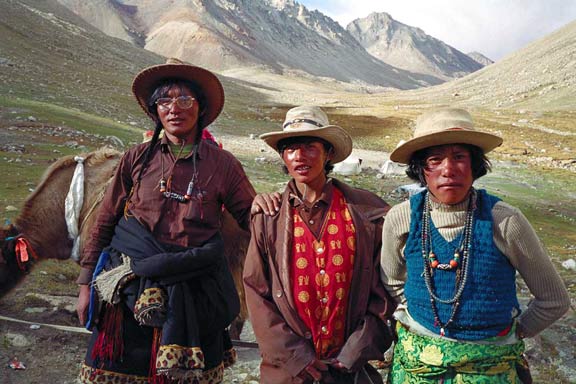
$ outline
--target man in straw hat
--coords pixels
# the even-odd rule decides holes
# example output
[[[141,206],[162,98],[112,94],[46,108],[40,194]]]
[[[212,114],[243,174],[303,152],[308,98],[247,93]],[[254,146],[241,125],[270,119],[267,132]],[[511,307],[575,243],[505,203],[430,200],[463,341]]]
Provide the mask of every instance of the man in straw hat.
[[[147,68],[137,74],[133,82],[132,90],[139,104],[156,125],[151,140],[128,150],[123,157],[101,203],[98,218],[81,260],[80,292],[77,310],[81,321],[86,323],[91,282],[97,292],[101,307],[98,312],[92,299],[89,327],[94,331],[79,380],[83,383],[108,382],[143,383],[223,382],[224,359],[229,359],[233,353],[226,329],[239,312],[239,299],[223,254],[223,244],[220,233],[223,205],[245,230],[249,229],[250,208],[255,193],[239,161],[231,154],[201,139],[203,130],[218,117],[224,105],[224,90],[218,78],[207,70],[170,59],[168,63]]]
[[[379,260],[383,217],[389,206],[373,193],[353,188],[328,176],[333,164],[342,161],[352,152],[352,140],[345,130],[329,123],[327,116],[319,107],[301,106],[288,110],[282,131],[263,134],[261,138],[281,155],[286,172],[292,177],[281,197],[280,208],[274,215],[255,214],[252,219],[251,231],[252,236],[244,268],[244,284],[250,317],[262,355],[260,370],[261,383],[382,383],[382,378],[374,368],[366,363],[371,359],[380,359],[392,341],[392,333],[386,322],[393,310],[393,305],[379,278]]]
[[[417,120],[413,138],[397,147],[390,155],[391,160],[408,165],[407,175],[422,184],[425,190],[391,209],[384,224],[381,265],[384,284],[399,304],[396,313],[398,338],[390,378],[391,383],[531,383],[529,371],[523,356],[524,347],[523,338],[535,336],[566,312],[570,303],[567,291],[534,230],[520,211],[483,190],[476,190],[472,183],[491,169],[485,154],[502,144],[501,137],[475,130],[471,115],[463,109],[446,108],[425,113]],[[515,276],[518,270],[535,298],[523,312],[516,297]]]

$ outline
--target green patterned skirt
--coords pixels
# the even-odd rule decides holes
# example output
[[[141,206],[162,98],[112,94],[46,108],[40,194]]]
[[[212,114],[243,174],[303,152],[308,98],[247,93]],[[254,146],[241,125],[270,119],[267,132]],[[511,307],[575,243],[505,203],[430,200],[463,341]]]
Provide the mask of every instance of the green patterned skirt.
[[[524,345],[523,341],[508,345],[480,344],[453,341],[442,338],[434,338],[415,334],[409,331],[398,322],[397,326],[398,340],[395,347],[392,367],[387,381],[392,384],[426,384],[430,383],[459,384],[522,384],[517,372],[517,364],[523,369],[528,369],[523,357]]]

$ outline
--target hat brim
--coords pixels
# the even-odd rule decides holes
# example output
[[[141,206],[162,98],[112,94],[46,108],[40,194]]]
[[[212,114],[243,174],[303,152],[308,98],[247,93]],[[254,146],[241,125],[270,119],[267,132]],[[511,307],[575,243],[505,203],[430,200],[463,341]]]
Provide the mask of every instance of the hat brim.
[[[395,162],[404,164],[408,164],[414,152],[427,148],[435,146],[453,144],[467,144],[474,145],[482,149],[486,154],[501,145],[503,141],[501,137],[484,132],[465,130],[455,130],[453,131],[447,131],[437,132],[411,139],[397,147],[390,155],[390,159]]]
[[[162,64],[147,68],[138,73],[133,81],[132,87],[132,91],[143,110],[154,120],[154,116],[149,112],[147,103],[157,86],[162,82],[169,79],[180,79],[188,81],[196,85],[202,93],[205,105],[202,106],[203,110],[203,115],[200,128],[204,128],[210,124],[218,117],[222,110],[224,105],[224,92],[222,84],[215,74],[203,68],[185,64]]]
[[[260,135],[260,139],[264,140],[267,144],[273,148],[278,152],[278,143],[280,140],[292,137],[300,137],[304,136],[313,137],[317,137],[327,141],[334,147],[334,153],[330,163],[334,164],[340,162],[347,158],[352,153],[352,141],[350,136],[345,130],[338,126],[332,125],[314,129],[304,128],[296,128],[289,131],[273,132],[267,133]]]

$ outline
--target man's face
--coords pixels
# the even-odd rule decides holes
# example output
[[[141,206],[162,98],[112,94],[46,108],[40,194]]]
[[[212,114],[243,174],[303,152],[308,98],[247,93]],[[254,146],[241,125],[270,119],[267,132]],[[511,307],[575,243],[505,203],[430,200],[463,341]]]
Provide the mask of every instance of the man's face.
[[[425,166],[424,175],[430,192],[434,200],[446,204],[452,205],[462,202],[466,197],[474,181],[471,165],[471,156],[469,151],[465,146],[452,144],[432,147],[428,149],[425,159]]]
[[[326,178],[324,168],[326,163],[329,159],[329,155],[322,142],[311,139],[305,141],[289,144],[282,152],[282,158],[290,176],[294,178],[298,183],[305,184],[310,184],[316,181],[320,178]]]

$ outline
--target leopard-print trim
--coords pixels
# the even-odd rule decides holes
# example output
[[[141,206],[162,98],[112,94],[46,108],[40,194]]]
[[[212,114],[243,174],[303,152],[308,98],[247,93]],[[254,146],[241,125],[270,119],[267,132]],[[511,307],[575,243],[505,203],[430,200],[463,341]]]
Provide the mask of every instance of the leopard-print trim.
[[[176,369],[193,370],[198,369],[200,370],[204,368],[204,355],[202,349],[198,347],[184,347],[174,344],[169,345],[163,345],[159,348],[156,359],[156,369],[159,371],[163,371],[176,368]]]
[[[79,377],[80,384],[119,384],[123,383],[138,384],[148,384],[148,377],[145,377],[133,375],[118,373],[104,370],[90,367],[85,364],[82,364]]]
[[[186,384],[217,384],[222,383],[224,375],[224,364],[221,364],[215,367],[210,370],[203,372],[202,378],[198,381],[194,381],[194,379],[190,379],[186,381]]]
[[[223,363],[225,368],[226,368],[230,367],[236,363],[238,358],[237,355],[237,351],[233,348],[230,349],[224,352],[223,357]]]
[[[164,289],[156,287],[157,288],[148,288],[143,291],[136,302],[134,309],[134,318],[142,325],[158,327],[161,327],[165,320],[166,316],[166,307],[167,297]]]
[[[122,374],[104,370],[92,368],[83,363],[79,378],[81,384],[120,384],[124,383],[137,384],[149,384],[148,377],[144,377],[133,375]],[[184,384],[217,384],[222,383],[224,375],[224,365],[222,364],[202,373],[202,379],[195,379],[191,378],[184,381]]]

